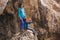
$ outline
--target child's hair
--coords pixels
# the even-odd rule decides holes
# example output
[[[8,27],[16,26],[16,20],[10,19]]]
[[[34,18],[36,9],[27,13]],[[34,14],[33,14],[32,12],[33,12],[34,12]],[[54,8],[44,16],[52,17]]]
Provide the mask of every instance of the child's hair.
[[[18,5],[20,8],[23,3],[23,0],[18,0],[18,4],[20,5]]]
[[[23,5],[21,4],[17,5],[20,7]]]
[[[27,16],[26,18],[26,22],[28,22],[32,20],[31,17]]]

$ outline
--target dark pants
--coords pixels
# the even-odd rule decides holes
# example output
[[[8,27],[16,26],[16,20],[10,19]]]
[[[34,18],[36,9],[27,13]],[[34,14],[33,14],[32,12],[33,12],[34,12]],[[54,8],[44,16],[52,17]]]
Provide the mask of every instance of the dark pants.
[[[20,29],[23,30],[24,30],[24,19],[20,19]]]

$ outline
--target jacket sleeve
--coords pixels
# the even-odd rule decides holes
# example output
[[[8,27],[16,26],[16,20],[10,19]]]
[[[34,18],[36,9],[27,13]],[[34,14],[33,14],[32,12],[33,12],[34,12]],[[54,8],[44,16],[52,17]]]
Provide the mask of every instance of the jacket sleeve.
[[[24,9],[23,7],[22,12],[24,16],[25,18],[26,16],[26,14]]]

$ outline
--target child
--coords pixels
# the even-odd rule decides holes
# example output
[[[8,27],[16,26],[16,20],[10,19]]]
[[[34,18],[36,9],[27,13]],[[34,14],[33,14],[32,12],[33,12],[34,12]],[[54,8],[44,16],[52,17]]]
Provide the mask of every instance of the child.
[[[22,7],[22,3],[19,3],[18,10],[18,15],[20,19],[20,29],[23,30],[24,30],[24,20],[26,16],[24,8]]]
[[[32,21],[30,17],[26,17],[25,26],[26,29],[29,29],[30,27],[30,23],[31,25]]]

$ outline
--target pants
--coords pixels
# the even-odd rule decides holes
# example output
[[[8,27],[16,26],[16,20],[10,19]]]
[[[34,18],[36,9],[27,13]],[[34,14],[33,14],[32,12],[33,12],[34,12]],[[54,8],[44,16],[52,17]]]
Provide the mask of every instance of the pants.
[[[25,29],[26,29],[30,28],[30,24],[27,22],[25,22]]]
[[[24,19],[20,19],[20,29],[23,30],[24,30]]]

